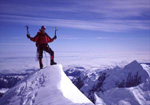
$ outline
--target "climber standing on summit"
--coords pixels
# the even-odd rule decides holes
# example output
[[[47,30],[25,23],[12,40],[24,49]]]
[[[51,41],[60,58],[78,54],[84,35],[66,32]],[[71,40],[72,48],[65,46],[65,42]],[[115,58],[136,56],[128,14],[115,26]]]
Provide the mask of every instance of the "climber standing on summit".
[[[41,28],[35,37],[30,37],[29,31],[28,33],[28,28],[27,26],[27,30],[28,34],[27,32],[27,36],[31,41],[36,42],[37,51],[38,55],[39,64],[41,69],[43,68],[42,57],[43,59],[43,51],[45,51],[50,54],[51,58],[50,56],[51,62],[50,60],[50,65],[56,65],[57,64],[54,60],[54,51],[49,47],[48,43],[52,42],[57,38],[56,33],[56,28],[55,31],[55,36],[53,38],[49,37],[47,33],[45,32],[46,28],[45,26],[41,26]]]

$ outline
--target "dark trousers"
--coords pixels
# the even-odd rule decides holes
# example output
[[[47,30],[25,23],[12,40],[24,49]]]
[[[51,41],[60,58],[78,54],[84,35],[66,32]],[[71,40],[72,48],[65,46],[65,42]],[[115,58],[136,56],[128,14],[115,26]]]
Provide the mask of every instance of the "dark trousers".
[[[47,45],[49,44],[39,44],[38,46],[37,44],[37,49],[39,61],[40,60],[43,58],[43,51],[45,51],[50,54],[51,58],[51,60],[54,60],[54,51]]]

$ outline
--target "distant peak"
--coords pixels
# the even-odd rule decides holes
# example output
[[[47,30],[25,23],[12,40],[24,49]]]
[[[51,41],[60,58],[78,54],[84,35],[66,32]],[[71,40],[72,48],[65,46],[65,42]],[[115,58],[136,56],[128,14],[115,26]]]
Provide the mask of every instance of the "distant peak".
[[[142,66],[139,64],[141,63],[139,63],[135,60],[133,61],[124,67],[125,70],[129,70],[132,71],[135,70],[133,71],[138,70],[143,70]]]
[[[133,61],[127,65],[125,66],[130,66],[133,65],[131,66],[139,65],[141,65],[135,60]]]
[[[140,64],[135,60],[130,63],[131,64]]]

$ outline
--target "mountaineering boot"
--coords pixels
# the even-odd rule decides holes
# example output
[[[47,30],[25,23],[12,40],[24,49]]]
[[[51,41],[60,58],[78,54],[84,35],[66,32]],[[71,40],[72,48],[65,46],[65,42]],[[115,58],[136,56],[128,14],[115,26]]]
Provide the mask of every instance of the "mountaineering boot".
[[[49,65],[56,65],[58,63],[54,62],[54,60],[51,60],[51,64]]]
[[[40,64],[40,69],[42,69],[43,68],[43,64]]]
[[[40,69],[44,68],[43,67],[42,58],[39,58],[39,61]]]

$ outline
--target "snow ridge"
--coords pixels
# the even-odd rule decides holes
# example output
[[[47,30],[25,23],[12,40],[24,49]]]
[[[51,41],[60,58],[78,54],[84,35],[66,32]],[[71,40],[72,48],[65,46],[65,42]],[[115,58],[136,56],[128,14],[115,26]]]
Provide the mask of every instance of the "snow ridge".
[[[24,79],[22,80],[15,86],[6,92],[2,98],[0,100],[0,105],[93,105],[93,103],[87,98],[76,88],[65,74],[62,69],[62,66],[60,65],[56,65],[54,66],[49,66],[39,71],[33,73]]]

